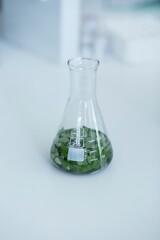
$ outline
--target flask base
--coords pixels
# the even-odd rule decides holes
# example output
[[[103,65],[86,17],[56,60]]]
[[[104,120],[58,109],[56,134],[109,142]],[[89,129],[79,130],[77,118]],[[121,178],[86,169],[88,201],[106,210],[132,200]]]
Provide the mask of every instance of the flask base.
[[[84,175],[82,176],[87,175],[92,175],[97,174],[102,171],[109,167],[110,164],[111,163],[107,164],[101,168],[99,169],[93,170],[89,172],[83,172],[83,173],[79,171],[80,172],[71,171],[64,168],[62,168],[54,162],[52,161],[53,166],[57,169],[65,173],[73,175],[78,175],[76,176]]]

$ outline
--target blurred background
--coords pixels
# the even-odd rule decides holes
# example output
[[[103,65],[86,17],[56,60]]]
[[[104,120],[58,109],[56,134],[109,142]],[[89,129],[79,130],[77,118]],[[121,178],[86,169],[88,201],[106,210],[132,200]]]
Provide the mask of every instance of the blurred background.
[[[0,35],[2,40],[6,41],[14,46],[31,52],[40,57],[52,60],[59,63],[65,61],[69,58],[77,56],[95,57],[103,61],[113,60],[131,63],[139,63],[160,61],[160,0],[71,0],[0,0]]]

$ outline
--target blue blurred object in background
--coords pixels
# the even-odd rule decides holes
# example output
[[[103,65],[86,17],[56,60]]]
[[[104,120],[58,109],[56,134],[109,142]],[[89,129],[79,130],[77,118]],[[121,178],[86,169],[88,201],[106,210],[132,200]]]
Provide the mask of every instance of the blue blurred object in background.
[[[58,20],[59,14],[59,0],[45,1],[37,1],[15,0],[3,0],[3,35],[6,40],[12,43],[16,46],[22,47],[33,52],[43,56],[49,58],[57,60],[58,58],[59,34],[60,24]]]
[[[103,0],[103,3],[107,5],[107,6],[119,8],[132,7],[141,7],[149,5],[156,4],[160,2],[159,0]]]

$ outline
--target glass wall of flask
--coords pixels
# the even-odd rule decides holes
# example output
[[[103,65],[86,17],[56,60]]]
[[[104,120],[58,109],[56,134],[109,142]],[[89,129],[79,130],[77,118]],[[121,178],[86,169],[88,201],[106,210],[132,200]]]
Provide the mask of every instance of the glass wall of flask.
[[[76,174],[83,174],[96,172],[104,168],[109,165],[111,161],[113,156],[113,152],[111,143],[107,135],[106,130],[102,116],[97,102],[96,93],[96,73],[99,63],[99,61],[95,59],[81,58],[76,58],[68,61],[68,65],[70,70],[70,94],[67,103],[63,118],[58,131],[54,139],[53,143],[51,147],[51,158],[53,162],[59,169]]]

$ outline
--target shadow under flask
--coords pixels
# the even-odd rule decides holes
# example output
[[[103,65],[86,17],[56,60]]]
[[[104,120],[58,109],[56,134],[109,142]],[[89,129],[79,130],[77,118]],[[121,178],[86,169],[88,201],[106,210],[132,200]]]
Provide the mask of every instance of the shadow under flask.
[[[70,71],[70,95],[68,99],[67,104],[61,124],[56,136],[51,147],[51,158],[54,163],[58,168],[71,173],[80,174],[92,173],[101,170],[111,162],[113,154],[111,143],[107,135],[104,124],[102,116],[97,102],[96,95],[96,73],[99,63],[99,61],[95,59],[85,58],[75,58],[69,60],[68,64]]]

